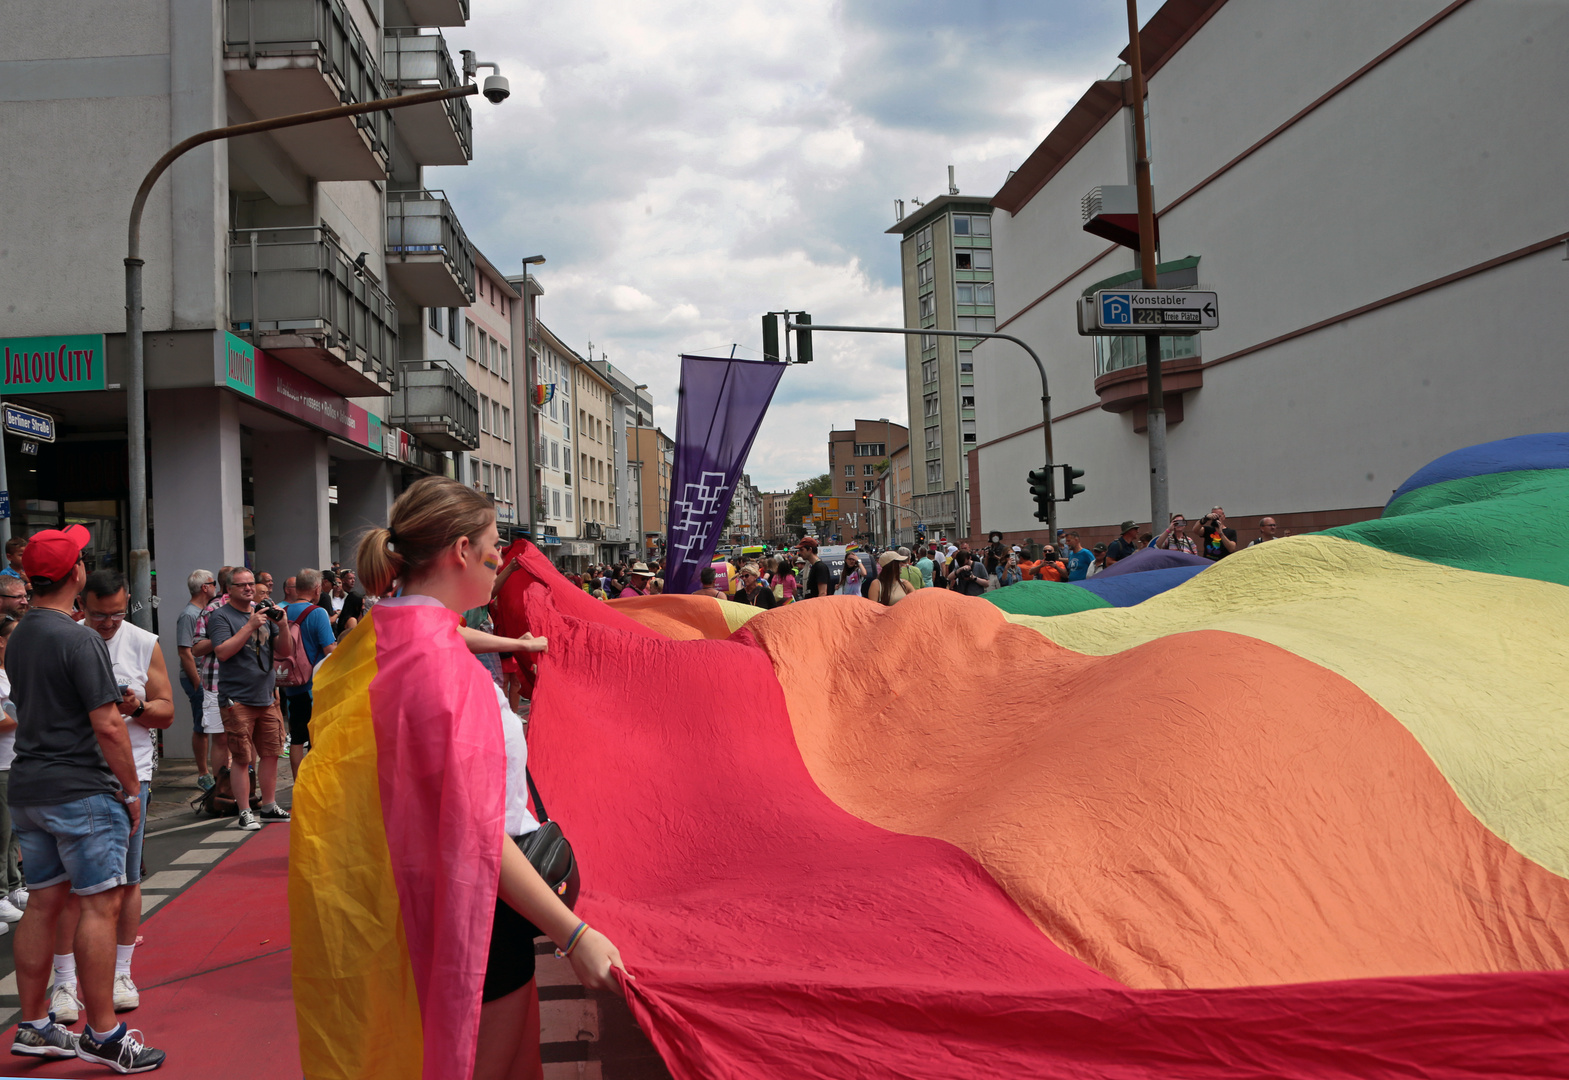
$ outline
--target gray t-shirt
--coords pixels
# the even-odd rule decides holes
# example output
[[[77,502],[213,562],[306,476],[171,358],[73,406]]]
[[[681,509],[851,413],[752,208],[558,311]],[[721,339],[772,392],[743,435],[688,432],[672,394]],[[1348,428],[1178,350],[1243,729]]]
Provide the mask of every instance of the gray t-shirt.
[[[273,645],[278,628],[271,620],[265,620],[248,641],[229,659],[219,661],[219,704],[233,702],[258,707],[272,704],[274,690]],[[215,647],[243,629],[250,616],[236,610],[232,604],[225,603],[208,615],[206,627],[207,637]]]
[[[177,648],[193,647],[194,643],[194,629],[195,623],[201,612],[202,608],[193,603],[188,603],[178,617],[176,632],[176,642]]]
[[[103,755],[89,717],[91,710],[121,700],[106,645],[100,635],[61,612],[46,608],[33,608],[10,635],[4,664],[11,683],[11,696],[18,709],[18,725],[8,796],[10,804],[19,806],[58,805],[102,793],[116,793],[120,786]]]

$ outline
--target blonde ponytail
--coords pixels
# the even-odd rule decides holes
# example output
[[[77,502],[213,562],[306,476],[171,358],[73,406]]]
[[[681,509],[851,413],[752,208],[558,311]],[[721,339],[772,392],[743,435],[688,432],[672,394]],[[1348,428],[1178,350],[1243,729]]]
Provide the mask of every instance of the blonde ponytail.
[[[369,596],[378,596],[418,573],[429,560],[463,536],[475,540],[495,519],[494,508],[490,497],[447,477],[426,477],[412,484],[395,502],[389,517],[389,528],[372,528],[360,541],[356,556],[356,568]]]
[[[362,537],[356,553],[356,569],[368,595],[373,597],[383,595],[404,571],[405,559],[391,548],[392,534],[387,528],[373,528]]]

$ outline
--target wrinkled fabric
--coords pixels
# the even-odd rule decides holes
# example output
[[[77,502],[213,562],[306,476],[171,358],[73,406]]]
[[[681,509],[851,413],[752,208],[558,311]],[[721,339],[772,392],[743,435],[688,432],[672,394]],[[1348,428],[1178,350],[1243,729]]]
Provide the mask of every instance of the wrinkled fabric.
[[[295,789],[289,888],[295,1001],[305,1075],[309,1078],[467,1078],[473,1070],[481,992],[499,875],[504,812],[505,760],[498,704],[490,677],[456,634],[458,615],[440,606],[381,604],[349,634],[316,673],[311,747]]]

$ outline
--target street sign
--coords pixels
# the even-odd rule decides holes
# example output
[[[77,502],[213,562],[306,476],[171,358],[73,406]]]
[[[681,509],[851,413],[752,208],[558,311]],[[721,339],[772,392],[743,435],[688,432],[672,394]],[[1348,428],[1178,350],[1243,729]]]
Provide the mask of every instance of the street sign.
[[[21,453],[25,455],[38,455],[39,442],[31,440],[23,440],[20,447]]]
[[[6,402],[3,406],[3,424],[6,432],[50,443],[55,441],[55,425],[52,416]]]
[[[9,491],[0,491],[0,520],[9,519],[11,515],[10,508],[10,495]]]
[[[1192,334],[1218,327],[1218,297],[1214,291],[1116,289],[1098,291],[1093,296],[1080,301],[1080,333],[1086,335],[1123,335],[1155,331],[1166,336]]]

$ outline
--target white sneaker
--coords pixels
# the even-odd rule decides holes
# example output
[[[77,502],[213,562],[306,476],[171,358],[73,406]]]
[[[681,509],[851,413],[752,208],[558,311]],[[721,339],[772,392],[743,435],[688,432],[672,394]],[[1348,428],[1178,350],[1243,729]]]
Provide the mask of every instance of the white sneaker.
[[[7,923],[19,922],[23,915],[22,910],[10,902],[7,897],[0,897],[0,922]]]
[[[238,813],[236,822],[231,828],[249,831],[257,831],[262,827],[256,817],[255,812],[247,808],[241,808]]]
[[[116,1013],[133,1010],[139,1007],[139,992],[129,973],[117,973],[113,985],[113,1004]]]
[[[67,1025],[75,1023],[79,1017],[82,1005],[75,993],[76,983],[64,983],[53,986],[50,997],[49,1010],[58,1024]]]
[[[21,887],[8,894],[7,899],[16,907],[24,911],[26,910],[29,897],[29,892],[25,887]]]

